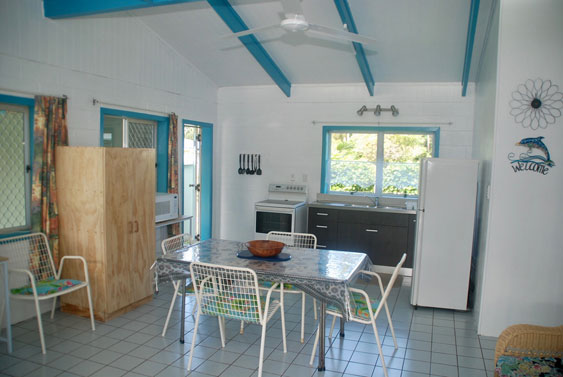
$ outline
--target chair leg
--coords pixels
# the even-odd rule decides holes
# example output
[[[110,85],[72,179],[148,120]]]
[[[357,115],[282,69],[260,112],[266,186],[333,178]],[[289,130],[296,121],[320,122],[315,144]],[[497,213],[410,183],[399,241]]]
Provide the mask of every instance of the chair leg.
[[[218,316],[218,323],[219,325],[220,335],[222,347],[223,349],[225,346],[225,336],[224,323],[224,319],[225,318]]]
[[[52,307],[51,312],[50,318],[53,319],[54,317],[55,308],[56,308],[57,297],[55,296],[53,299]]]
[[[303,345],[304,341],[304,336],[305,316],[305,312],[306,298],[305,292],[302,292],[302,301],[301,324],[301,337],[300,341]]]
[[[281,291],[280,300],[280,307],[281,315],[282,333],[282,337],[283,347],[284,353],[287,353],[286,331],[285,320],[284,296],[283,291],[283,290]],[[263,326],[266,326],[266,322],[265,325]]]
[[[332,323],[331,321],[331,326],[329,334],[329,338],[332,338],[332,336],[335,325],[336,320],[336,316],[333,316]]]
[[[36,313],[38,325],[39,330],[40,340],[42,351],[43,354],[46,354],[46,348],[43,331],[42,321],[40,308],[39,303],[39,302],[36,295],[34,300],[35,304]]]
[[[398,345],[395,334],[392,322],[390,313],[388,307],[387,302],[385,302],[385,308],[389,325],[392,335],[394,341],[395,349],[398,349]]]
[[[319,335],[320,327],[318,327],[316,332],[315,339],[311,356],[309,365],[312,365],[315,357],[319,339]]]
[[[377,345],[379,354],[381,361],[385,377],[388,377],[388,374],[387,369],[385,364],[384,355],[383,357],[381,342],[379,336],[377,332],[377,328],[374,322],[372,322],[372,326],[376,340]]]
[[[91,324],[92,331],[95,331],[94,313],[93,308],[92,298],[90,286],[89,283],[86,287],[87,293],[88,302],[89,306],[89,309]]]
[[[169,322],[173,309],[177,295],[180,285],[180,281],[174,281],[173,284],[175,288],[170,306],[168,312],[164,326],[161,336],[165,336]]]
[[[200,313],[199,309],[196,315],[196,318],[193,331],[192,342],[190,350],[189,360],[187,370],[190,371],[191,369],[192,359],[195,346],[195,344],[197,333],[199,323]]]
[[[266,333],[267,322],[265,320],[262,325],[261,344],[260,349],[259,360],[258,377],[262,377],[263,362],[264,350],[265,337]]]

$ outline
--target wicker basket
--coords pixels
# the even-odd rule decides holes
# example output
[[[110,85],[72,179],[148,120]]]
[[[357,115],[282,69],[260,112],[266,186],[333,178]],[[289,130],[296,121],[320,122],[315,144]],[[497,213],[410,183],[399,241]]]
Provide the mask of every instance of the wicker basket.
[[[276,241],[264,240],[254,240],[246,243],[246,246],[248,249],[254,256],[267,258],[268,257],[272,257],[277,255],[281,252],[285,245],[284,243]]]

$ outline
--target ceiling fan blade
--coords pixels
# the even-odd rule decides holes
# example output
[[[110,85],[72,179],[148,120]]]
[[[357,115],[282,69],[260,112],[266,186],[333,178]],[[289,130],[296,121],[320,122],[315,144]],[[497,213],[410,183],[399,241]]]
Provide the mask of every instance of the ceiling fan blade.
[[[228,35],[223,35],[222,38],[227,38],[240,37],[252,34],[266,30],[276,28],[280,26],[279,24],[273,24],[275,25],[271,25],[245,30],[236,33],[226,34]]]
[[[288,17],[288,15],[302,15],[303,11],[300,4],[300,0],[281,0],[281,3],[286,17]]]
[[[363,44],[375,44],[376,40],[372,38],[353,33],[343,30],[335,29],[319,25],[309,24],[309,29],[306,31],[320,34],[329,37],[333,38],[346,40]]]

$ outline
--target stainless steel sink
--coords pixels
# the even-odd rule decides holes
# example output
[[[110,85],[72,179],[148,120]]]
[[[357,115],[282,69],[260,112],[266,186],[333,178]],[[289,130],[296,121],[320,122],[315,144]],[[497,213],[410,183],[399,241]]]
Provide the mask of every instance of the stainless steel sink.
[[[338,207],[356,208],[369,209],[377,211],[379,210],[396,211],[402,211],[406,210],[406,208],[397,206],[378,206],[366,204],[343,203],[339,203],[327,202],[322,204]]]

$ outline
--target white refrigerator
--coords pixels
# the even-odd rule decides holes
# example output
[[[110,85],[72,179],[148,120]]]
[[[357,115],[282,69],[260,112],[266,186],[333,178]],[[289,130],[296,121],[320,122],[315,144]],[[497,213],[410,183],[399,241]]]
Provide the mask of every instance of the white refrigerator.
[[[416,240],[412,281],[411,304],[417,306],[463,310],[467,309],[476,206],[479,161],[470,160],[459,160],[436,158],[428,158],[421,161]]]

